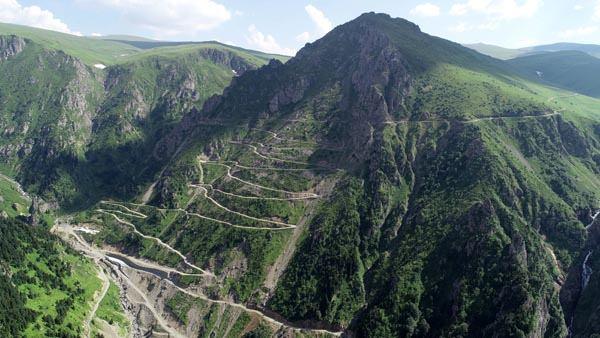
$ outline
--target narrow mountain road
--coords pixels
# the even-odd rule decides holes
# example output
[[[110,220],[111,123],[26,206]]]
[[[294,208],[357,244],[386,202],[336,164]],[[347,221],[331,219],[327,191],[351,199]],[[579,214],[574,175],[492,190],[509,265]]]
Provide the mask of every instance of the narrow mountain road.
[[[572,94],[557,96],[552,97],[548,98],[547,102],[550,102],[559,99],[574,97],[579,96],[579,94],[575,93]]]
[[[390,124],[394,125],[399,124],[406,124],[410,123],[419,124],[424,123],[447,122],[453,122],[467,124],[471,123],[475,123],[485,121],[503,120],[518,119],[522,119],[545,118],[561,114],[558,110],[550,113],[537,115],[506,116],[497,116],[483,117],[466,120],[457,120],[440,119],[434,120],[408,120],[388,121],[382,122],[385,124]]]
[[[196,213],[190,212],[186,210],[181,208],[173,209],[169,209],[153,207],[157,210],[162,211],[173,211],[185,213],[186,215],[200,218],[202,219],[237,228],[249,230],[268,230],[272,231],[293,229],[297,225],[291,225],[284,223],[278,222],[286,225],[283,227],[265,227],[245,226],[234,224],[230,222],[217,219]],[[115,215],[111,214],[112,210],[100,209],[96,210],[105,214],[109,214],[116,218],[119,222],[123,221],[122,225],[123,224],[134,227],[136,232],[137,233],[141,234],[137,229],[134,225],[129,222],[124,221],[119,218]],[[158,238],[142,234],[148,238],[160,241]],[[273,221],[267,220],[262,220],[270,222],[268,223],[273,223]],[[152,207],[147,205],[139,205],[141,206]]]
[[[257,222],[274,224],[289,228],[296,228],[296,225],[289,224],[282,222],[264,219],[258,218],[241,213],[230,209],[220,204],[219,202],[208,196],[208,189],[202,186],[190,184],[188,186],[196,188],[201,189],[203,196],[210,201],[216,206],[228,212],[244,218],[246,218]]]
[[[245,146],[251,149],[252,152],[259,157],[267,160],[285,163],[286,163],[309,166],[311,165],[310,163],[291,160],[283,159],[267,156],[259,152],[257,147],[251,144],[247,143],[234,141],[230,141],[229,143],[238,145]]]
[[[478,118],[462,121],[462,122],[466,124],[469,123],[474,123],[484,121],[504,120],[519,119],[529,119],[547,117],[558,115],[560,114],[560,113],[556,111],[554,112],[545,114],[535,115],[510,116],[500,116],[484,117]]]
[[[268,130],[256,128],[250,128],[253,130],[259,131],[270,134],[271,138],[282,142],[286,142],[293,143],[309,145],[317,145],[317,143],[315,142],[299,140],[281,138],[278,134],[278,133]]]
[[[239,182],[259,189],[264,190],[282,193],[288,195],[305,198],[319,198],[320,196],[316,194],[312,193],[304,192],[294,192],[263,186],[252,182],[246,181],[235,176],[231,174],[232,167],[228,165],[222,163],[216,162],[212,162],[202,161],[199,163],[208,163],[225,167],[227,170],[226,176],[230,178]]]
[[[113,214],[111,210],[97,209],[96,211],[112,216],[116,221],[120,223],[128,226],[132,228],[136,234],[144,238],[149,239],[154,241],[163,247],[182,258],[183,262],[190,267],[208,276],[215,277],[213,273],[205,270],[199,267],[188,261],[187,257],[180,252],[164,242],[158,238],[151,236],[146,235],[140,232],[135,225],[129,222],[124,220]]]
[[[94,303],[91,310],[88,314],[84,323],[84,335],[89,338],[91,338],[91,324],[102,301],[105,297],[108,291],[110,286],[110,282],[108,278],[101,267],[96,263],[98,272],[97,274],[98,278],[102,281],[102,288],[99,294],[95,298]]]
[[[593,225],[595,224],[596,220],[600,214],[600,208],[595,214],[591,215],[592,221],[586,226],[586,230],[590,230]]]

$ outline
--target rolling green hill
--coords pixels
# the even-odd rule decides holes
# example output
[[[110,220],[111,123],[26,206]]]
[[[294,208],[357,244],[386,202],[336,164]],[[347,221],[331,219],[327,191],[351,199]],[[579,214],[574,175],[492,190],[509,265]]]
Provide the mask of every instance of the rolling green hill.
[[[517,49],[513,49],[482,43],[478,43],[474,44],[465,44],[465,46],[481,53],[487,55],[504,60],[514,59],[513,58],[539,54],[544,54],[550,52],[562,52],[575,51],[582,52],[597,58],[600,58],[600,45],[571,43],[557,43],[553,44],[528,47]]]
[[[509,63],[526,76],[536,81],[568,90],[585,95],[595,97],[600,97],[600,80],[597,75],[600,73],[600,59],[594,57],[584,52],[570,51],[556,52],[539,54],[528,56],[520,57],[510,60]]]
[[[578,51],[586,53],[595,57],[600,58],[600,45],[592,44],[566,43],[554,43],[556,44],[551,44],[532,47],[521,49],[529,53],[546,52],[572,51]]]
[[[524,54],[523,50],[506,48],[494,45],[487,44],[481,43],[477,43],[475,44],[465,44],[465,47],[472,49],[480,53],[499,59],[503,60],[507,60],[512,59],[519,56],[521,56]]]
[[[158,41],[137,37],[115,35],[98,38],[92,37],[81,37],[58,32],[11,24],[0,23],[0,35],[14,35],[28,39],[44,47],[62,51],[81,60],[84,64],[92,66],[96,64],[111,65],[130,62],[144,56],[144,51],[151,55],[159,55],[172,56],[182,52],[186,52],[202,49],[221,49],[233,51],[248,58],[252,58],[256,64],[262,64],[274,57],[282,61],[286,61],[289,57],[264,53],[227,45],[216,42],[170,42]]]
[[[11,24],[0,23],[0,35],[16,35],[30,40],[42,46],[53,49],[60,50],[81,60],[87,65],[102,64],[109,65],[117,63],[126,56],[138,53],[139,49],[130,45],[123,43],[76,36],[52,31]]]

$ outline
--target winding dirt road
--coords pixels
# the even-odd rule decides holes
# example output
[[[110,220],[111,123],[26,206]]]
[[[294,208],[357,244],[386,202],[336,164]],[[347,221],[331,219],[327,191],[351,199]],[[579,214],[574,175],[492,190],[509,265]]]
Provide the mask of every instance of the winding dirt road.
[[[162,211],[171,211],[184,213],[189,216],[196,217],[232,227],[250,230],[273,231],[292,230],[299,235],[299,225],[286,223],[274,220],[255,217],[230,209],[213,198],[210,192],[240,199],[292,201],[304,200],[311,201],[322,197],[312,192],[295,192],[263,186],[237,177],[232,174],[232,166],[247,170],[300,171],[312,170],[309,168],[266,168],[244,166],[235,161],[223,162],[204,161],[200,160],[200,168],[201,184],[189,184],[188,186],[197,190],[191,200],[199,195],[221,210],[257,222],[273,225],[278,227],[258,227],[237,225],[227,221],[217,219],[188,211],[182,208],[172,209],[164,209],[147,205],[148,197],[154,189],[154,183],[142,197],[143,204],[106,201],[99,202],[106,207],[99,207],[96,211],[114,218],[119,223],[130,227],[134,233],[146,239],[152,240],[164,248],[180,257],[186,265],[200,273],[196,274],[184,273],[174,269],[119,253],[122,257],[127,258],[133,266],[112,257],[116,252],[95,247],[89,244],[78,235],[69,225],[63,224],[58,227],[65,227],[60,231],[75,238],[75,245],[98,264],[99,260],[103,260],[103,264],[113,264],[120,279],[125,282],[129,292],[135,292],[142,301],[143,305],[148,308],[159,325],[172,337],[183,337],[180,333],[168,323],[151,299],[122,270],[133,271],[142,274],[151,275],[167,283],[173,288],[191,297],[197,298],[213,304],[219,304],[231,307],[255,315],[274,326],[298,331],[337,336],[341,336],[342,332],[297,327],[289,323],[278,320],[257,309],[247,307],[246,305],[227,300],[213,299],[198,291],[181,287],[168,278],[164,278],[163,272],[202,277],[205,276],[216,277],[213,273],[191,263],[183,253],[156,237],[147,235],[139,231],[134,223],[122,218],[148,219],[148,216],[135,207],[149,207]],[[227,169],[226,177],[256,189],[280,193],[285,197],[271,197],[245,196],[221,190],[210,184],[204,184],[204,170],[201,164],[212,164],[221,166]],[[256,155],[266,160],[310,166],[309,163],[270,157],[259,152],[257,147],[251,144],[231,142],[248,147]],[[276,133],[267,131],[275,140],[286,141]],[[93,318],[101,300],[100,299],[95,305],[89,317]],[[106,294],[108,287],[103,287],[101,297]]]
[[[152,240],[156,242],[161,246],[176,254],[182,259],[185,264],[207,276],[216,277],[213,273],[205,270],[199,267],[188,261],[187,257],[180,252],[176,249],[165,243],[160,239],[155,237],[146,235],[140,232],[135,225],[129,222],[124,220],[113,214],[111,210],[100,209],[96,209],[97,212],[103,213],[112,216],[118,222],[125,225],[131,227],[136,234],[144,238]]]
[[[108,278],[101,267],[96,262],[97,268],[97,274],[98,278],[102,281],[102,288],[99,294],[95,298],[94,304],[91,310],[88,314],[84,323],[84,335],[89,338],[91,337],[91,324],[102,301],[106,295],[108,291],[110,286],[110,282]]]
[[[235,176],[231,174],[232,167],[226,164],[215,162],[204,161],[200,160],[200,164],[207,163],[215,165],[219,165],[225,167],[227,170],[226,176],[241,183],[263,190],[271,191],[293,196],[299,198],[309,199],[312,198],[319,198],[320,196],[316,194],[307,192],[294,192],[263,186],[252,182],[246,181]]]

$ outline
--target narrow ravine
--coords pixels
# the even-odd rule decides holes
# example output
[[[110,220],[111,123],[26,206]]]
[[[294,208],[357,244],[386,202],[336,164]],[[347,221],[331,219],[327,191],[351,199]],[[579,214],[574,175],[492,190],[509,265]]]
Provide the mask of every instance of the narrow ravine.
[[[583,293],[589,283],[590,280],[593,272],[592,268],[590,267],[588,263],[593,251],[590,250],[586,256],[582,265],[581,280],[581,292]]]

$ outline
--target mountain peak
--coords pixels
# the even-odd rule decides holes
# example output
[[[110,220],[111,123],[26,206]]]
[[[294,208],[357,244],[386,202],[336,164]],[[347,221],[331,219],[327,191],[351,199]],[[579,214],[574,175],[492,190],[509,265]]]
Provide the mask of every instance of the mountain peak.
[[[397,17],[395,18],[386,13],[367,12],[360,15],[360,16],[355,19],[347,23],[346,25],[352,25],[358,23],[363,24],[367,24],[383,28],[382,25],[395,25],[397,29],[399,25],[411,29],[417,32],[421,32],[420,27],[414,23],[408,20],[401,18]]]

